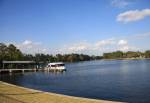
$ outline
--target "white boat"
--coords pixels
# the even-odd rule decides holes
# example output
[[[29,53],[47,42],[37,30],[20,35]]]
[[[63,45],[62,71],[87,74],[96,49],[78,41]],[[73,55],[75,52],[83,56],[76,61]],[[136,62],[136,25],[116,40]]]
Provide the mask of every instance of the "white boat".
[[[65,65],[63,62],[56,62],[52,63],[48,63],[48,65],[46,67],[47,70],[50,71],[65,71],[66,70]]]

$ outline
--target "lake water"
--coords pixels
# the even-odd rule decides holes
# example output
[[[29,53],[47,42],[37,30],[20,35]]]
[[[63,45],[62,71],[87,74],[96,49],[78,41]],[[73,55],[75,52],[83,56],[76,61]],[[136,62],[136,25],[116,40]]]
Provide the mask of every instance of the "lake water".
[[[105,60],[102,60],[98,61],[90,61],[74,63],[70,63],[66,64],[66,67],[67,71],[62,73],[58,73],[38,72],[30,72],[22,74],[8,75],[2,75],[0,76],[0,80],[30,88],[51,92],[57,93],[74,96],[82,97],[99,99],[112,100],[125,102],[136,103],[150,103],[150,60],[115,60],[109,61]]]

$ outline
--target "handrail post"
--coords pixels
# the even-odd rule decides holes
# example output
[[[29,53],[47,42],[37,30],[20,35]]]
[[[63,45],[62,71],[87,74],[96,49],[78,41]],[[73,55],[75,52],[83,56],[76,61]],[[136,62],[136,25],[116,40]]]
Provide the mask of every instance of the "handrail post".
[[[24,69],[22,69],[22,73],[24,73]]]

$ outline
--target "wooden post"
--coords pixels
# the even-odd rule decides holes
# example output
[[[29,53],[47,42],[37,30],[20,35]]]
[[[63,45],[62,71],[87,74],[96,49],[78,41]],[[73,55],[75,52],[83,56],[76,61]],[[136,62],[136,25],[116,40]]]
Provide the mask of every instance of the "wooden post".
[[[3,68],[4,70],[5,63],[3,63]]]
[[[9,73],[12,73],[12,71],[13,70],[9,69]]]
[[[24,73],[24,69],[22,69],[22,73]]]

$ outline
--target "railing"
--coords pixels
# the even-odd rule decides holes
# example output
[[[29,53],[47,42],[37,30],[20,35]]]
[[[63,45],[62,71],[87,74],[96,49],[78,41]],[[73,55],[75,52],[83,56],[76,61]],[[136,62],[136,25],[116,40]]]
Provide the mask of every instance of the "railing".
[[[9,72],[10,73],[14,71],[23,71],[21,72],[30,71],[36,71],[38,69],[34,68],[36,69],[0,69],[0,73],[3,72]]]

